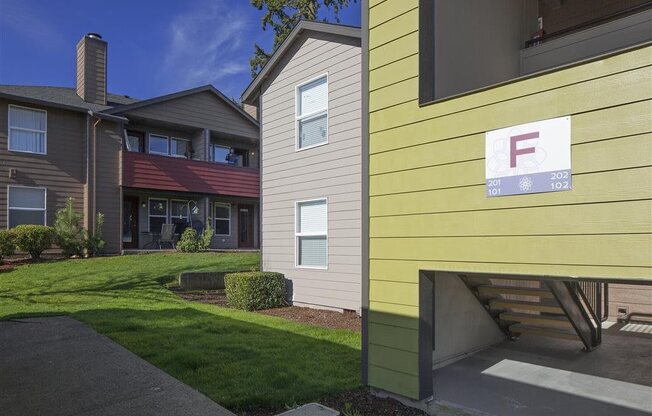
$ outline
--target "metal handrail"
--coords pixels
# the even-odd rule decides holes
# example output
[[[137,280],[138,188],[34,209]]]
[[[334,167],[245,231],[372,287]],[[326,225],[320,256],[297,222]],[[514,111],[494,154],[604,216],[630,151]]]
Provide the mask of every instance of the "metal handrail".
[[[606,321],[609,315],[608,305],[609,303],[608,288],[608,284],[606,283],[587,281],[578,282],[577,288],[581,290],[600,323]]]

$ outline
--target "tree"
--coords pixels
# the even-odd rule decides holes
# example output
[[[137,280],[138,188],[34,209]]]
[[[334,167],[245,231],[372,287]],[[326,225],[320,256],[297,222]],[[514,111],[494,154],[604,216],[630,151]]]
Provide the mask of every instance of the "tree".
[[[254,54],[250,61],[252,77],[255,77],[268,61],[272,54],[280,45],[285,39],[297,23],[301,20],[317,20],[319,12],[322,7],[328,11],[332,11],[334,16],[335,21],[339,23],[339,11],[347,7],[352,3],[356,3],[358,0],[251,0],[251,4],[259,10],[266,10],[261,22],[263,31],[270,27],[274,30],[274,39],[273,50],[269,53],[257,44],[254,44]],[[328,21],[325,17],[322,21]]]
[[[55,236],[55,242],[62,250],[66,256],[82,256],[86,234],[82,221],[82,215],[74,211],[74,203],[73,198],[67,198],[65,207],[57,210],[54,224]]]

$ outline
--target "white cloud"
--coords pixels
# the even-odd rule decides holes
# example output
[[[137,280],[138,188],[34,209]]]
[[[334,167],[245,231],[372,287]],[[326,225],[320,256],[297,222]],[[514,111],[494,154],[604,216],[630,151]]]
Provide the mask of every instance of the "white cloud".
[[[165,60],[165,77],[174,82],[176,89],[193,87],[206,84],[213,84],[227,77],[249,72],[248,60],[242,56],[243,47],[248,51],[245,34],[251,23],[244,9],[234,7],[234,2],[219,0],[200,0],[192,3],[187,12],[176,17],[170,25],[170,41]]]
[[[61,48],[66,44],[62,35],[52,23],[37,9],[30,8],[27,3],[18,1],[0,0],[0,27],[5,27],[10,29],[20,36],[29,40],[32,44],[45,48]]]

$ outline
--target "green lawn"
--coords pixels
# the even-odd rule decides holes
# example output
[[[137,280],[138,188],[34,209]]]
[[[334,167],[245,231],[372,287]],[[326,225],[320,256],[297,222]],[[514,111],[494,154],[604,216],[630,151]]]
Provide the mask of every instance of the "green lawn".
[[[314,400],[323,395],[357,387],[359,383],[360,335],[351,331],[323,329],[273,317],[184,301],[166,289],[162,284],[171,281],[183,270],[249,270],[259,264],[259,255],[249,253],[227,254],[203,253],[199,254],[157,254],[75,260],[25,265],[0,274],[0,319],[38,315],[66,314],[86,323],[178,379],[197,389],[227,408],[237,411],[260,407],[271,409]]]

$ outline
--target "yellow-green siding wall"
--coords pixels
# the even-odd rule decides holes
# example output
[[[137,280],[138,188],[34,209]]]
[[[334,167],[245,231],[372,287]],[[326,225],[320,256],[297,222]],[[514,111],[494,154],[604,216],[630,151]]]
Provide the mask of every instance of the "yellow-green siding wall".
[[[418,0],[369,0],[369,194],[370,234],[368,355],[368,384],[416,399],[418,395],[418,273],[419,269],[604,278],[652,279],[652,46],[643,48],[423,107],[418,106]],[[486,199],[484,179],[484,132],[514,125],[571,114],[573,191]]]

